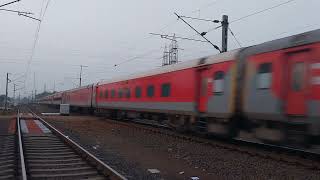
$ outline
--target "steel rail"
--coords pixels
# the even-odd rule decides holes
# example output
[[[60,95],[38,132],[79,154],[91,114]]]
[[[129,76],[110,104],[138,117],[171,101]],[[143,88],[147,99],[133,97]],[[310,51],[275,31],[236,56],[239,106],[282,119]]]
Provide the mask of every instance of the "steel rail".
[[[64,141],[71,146],[88,160],[92,162],[96,166],[98,170],[101,170],[103,174],[107,176],[112,180],[127,180],[127,178],[122,175],[106,164],[100,160],[77,143],[72,140],[50,124],[40,117],[35,113],[33,111],[29,110],[33,115],[51,130],[56,134],[58,134],[63,140]]]
[[[21,170],[22,180],[27,180],[27,176],[25,163],[23,147],[22,142],[21,130],[20,121],[20,112],[18,108],[17,119],[17,123],[18,129],[17,127],[18,134],[19,146],[20,162],[21,166]]]

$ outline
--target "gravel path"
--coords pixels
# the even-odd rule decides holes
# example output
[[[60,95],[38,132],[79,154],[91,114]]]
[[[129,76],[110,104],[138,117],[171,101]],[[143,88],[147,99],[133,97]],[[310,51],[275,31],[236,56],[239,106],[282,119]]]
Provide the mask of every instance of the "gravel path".
[[[193,142],[146,131],[136,129],[96,117],[88,116],[73,116],[68,117],[46,117],[44,118],[57,127],[91,151],[108,164],[131,179],[190,179],[194,176],[204,179],[320,179],[320,171],[278,161],[222,148],[218,146],[214,147],[206,144]],[[160,173],[151,174],[147,169],[158,169]],[[307,161],[302,158],[301,161]]]

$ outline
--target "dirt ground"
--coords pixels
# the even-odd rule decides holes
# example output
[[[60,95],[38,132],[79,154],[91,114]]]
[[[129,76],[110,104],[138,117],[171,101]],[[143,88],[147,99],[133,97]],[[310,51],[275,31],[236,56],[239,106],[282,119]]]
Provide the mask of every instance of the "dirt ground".
[[[214,147],[204,144],[197,143],[136,129],[129,126],[123,126],[100,117],[88,116],[77,116],[61,117],[43,117],[70,136],[107,163],[126,176],[130,179],[191,179],[191,177],[198,177],[201,179],[298,179],[320,179],[320,171],[282,162],[247,154],[218,147]],[[154,169],[159,170],[159,173],[152,174],[147,169]]]

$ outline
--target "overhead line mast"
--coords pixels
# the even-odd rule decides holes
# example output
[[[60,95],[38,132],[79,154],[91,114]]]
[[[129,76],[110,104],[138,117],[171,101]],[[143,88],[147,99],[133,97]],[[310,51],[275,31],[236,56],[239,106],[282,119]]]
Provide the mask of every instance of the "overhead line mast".
[[[79,81],[79,87],[83,86],[82,85],[82,71],[83,67],[87,67],[89,66],[81,65],[80,66],[80,75],[79,79],[80,83]]]
[[[185,23],[202,37],[216,49],[221,53],[223,52],[227,52],[228,48],[228,35],[229,25],[228,16],[226,15],[224,15],[223,14],[221,22],[220,20],[212,20],[208,19],[198,18],[187,16],[181,16],[176,13],[174,13],[175,15]],[[217,23],[221,23],[222,31],[222,42],[221,51],[219,47],[215,45],[204,36],[210,31],[206,32],[203,32],[201,33],[198,31],[182,18],[185,18],[202,21]]]
[[[201,33],[192,26],[187,22],[184,20],[182,16],[180,16],[176,13],[173,13],[186,24],[198,34],[203,38],[209,43],[216,49],[221,53],[222,52],[218,46],[214,44],[209,40],[205,37],[206,32],[203,32]]]

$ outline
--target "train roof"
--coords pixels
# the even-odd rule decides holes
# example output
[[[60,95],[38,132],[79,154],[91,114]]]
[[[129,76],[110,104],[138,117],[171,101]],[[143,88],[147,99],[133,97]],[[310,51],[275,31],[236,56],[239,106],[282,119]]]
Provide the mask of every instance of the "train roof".
[[[99,85],[111,83],[118,82],[135,79],[143,77],[147,77],[155,75],[167,73],[186,69],[205,65],[212,64],[229,61],[234,60],[238,54],[239,50],[241,49],[235,49],[237,50],[232,50],[228,52],[218,54],[210,56],[199,58],[192,60],[187,61],[162,67],[148,71],[129,75],[116,78],[111,78],[113,79],[98,82],[97,85]]]
[[[94,83],[83,86],[71,89],[63,91],[60,92],[70,92],[79,90],[88,88],[93,87],[91,86],[95,84],[92,84]]]
[[[252,55],[257,54],[271,52],[276,50],[285,49],[298,46],[301,46],[314,43],[316,42],[320,42],[320,28],[316,30],[310,31],[303,33],[290,36],[266,42],[256,45],[246,48],[244,48],[244,51],[240,53],[244,56]]]

